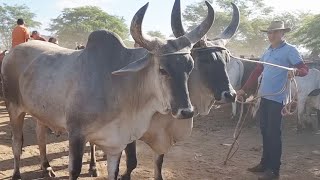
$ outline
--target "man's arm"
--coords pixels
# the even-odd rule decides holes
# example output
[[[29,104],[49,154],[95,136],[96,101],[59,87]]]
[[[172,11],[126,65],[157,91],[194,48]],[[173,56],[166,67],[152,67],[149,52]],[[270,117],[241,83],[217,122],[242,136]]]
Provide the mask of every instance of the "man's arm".
[[[29,29],[25,28],[25,39],[26,43],[30,38],[30,35],[28,30]]]
[[[246,92],[247,91],[253,87],[256,82],[257,82],[259,77],[263,71],[264,68],[262,64],[257,64],[257,65],[254,70],[250,75],[244,86],[243,85],[242,90]]]
[[[307,75],[309,70],[309,69],[305,64],[303,61],[302,57],[301,56],[296,48],[292,48],[289,52],[288,57],[289,60],[292,65],[296,68],[295,73],[296,76],[302,76],[300,77]]]
[[[302,77],[307,75],[309,71],[309,69],[304,62],[303,62],[296,64],[294,67],[296,68],[295,75],[295,76],[299,76]]]

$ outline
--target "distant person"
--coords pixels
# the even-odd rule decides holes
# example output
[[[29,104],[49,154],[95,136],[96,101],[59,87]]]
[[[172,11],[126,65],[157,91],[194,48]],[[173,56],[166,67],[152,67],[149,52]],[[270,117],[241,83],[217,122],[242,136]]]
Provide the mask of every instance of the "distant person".
[[[76,50],[86,49],[85,48],[85,46],[80,44],[81,45],[77,45]]]
[[[43,37],[41,37],[39,32],[37,31],[32,31],[31,37],[35,40],[46,41]]]
[[[29,30],[25,27],[24,22],[24,20],[20,18],[17,21],[17,26],[13,29],[12,34],[12,48],[13,48],[18,45],[22,43],[27,42],[30,37]]]
[[[53,43],[58,45],[58,40],[56,38],[52,37],[50,37],[48,41],[49,42]]]

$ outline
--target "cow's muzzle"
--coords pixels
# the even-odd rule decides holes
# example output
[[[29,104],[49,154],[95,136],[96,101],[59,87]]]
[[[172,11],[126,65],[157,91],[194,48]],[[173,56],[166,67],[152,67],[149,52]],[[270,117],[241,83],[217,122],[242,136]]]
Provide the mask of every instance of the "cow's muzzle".
[[[174,118],[181,119],[188,119],[193,117],[194,115],[194,108],[192,107],[190,108],[186,108],[178,109],[177,113],[174,113],[172,114]]]
[[[226,91],[222,92],[221,97],[222,97],[220,103],[228,103],[235,102],[236,98],[236,92],[233,90],[229,91]]]

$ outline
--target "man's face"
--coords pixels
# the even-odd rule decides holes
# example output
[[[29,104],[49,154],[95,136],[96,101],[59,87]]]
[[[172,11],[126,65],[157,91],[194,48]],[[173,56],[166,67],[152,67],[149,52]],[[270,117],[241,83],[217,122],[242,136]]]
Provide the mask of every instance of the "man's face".
[[[275,44],[281,42],[284,34],[284,31],[282,30],[273,30],[275,31],[271,31],[267,32],[268,36],[268,38],[271,44]]]
[[[34,38],[38,38],[40,36],[39,33],[35,33],[32,35]]]

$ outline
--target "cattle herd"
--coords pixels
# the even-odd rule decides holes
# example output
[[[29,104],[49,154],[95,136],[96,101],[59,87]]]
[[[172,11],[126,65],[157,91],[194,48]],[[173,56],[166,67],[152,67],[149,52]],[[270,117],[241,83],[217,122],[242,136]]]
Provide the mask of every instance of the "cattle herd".
[[[193,125],[193,116],[198,115],[207,115],[215,102],[222,103],[234,103],[236,99],[235,89],[240,89],[256,64],[242,62],[238,59],[231,58],[226,46],[229,41],[236,32],[240,22],[240,15],[238,7],[232,3],[233,13],[231,22],[221,34],[212,40],[206,39],[206,34],[214,23],[214,11],[210,3],[205,2],[208,10],[207,16],[202,23],[187,33],[182,26],[180,0],[175,0],[171,16],[171,27],[175,38],[166,40],[147,37],[142,32],[142,23],[148,4],[139,9],[131,21],[130,32],[139,48],[126,48],[117,34],[104,30],[95,31],[90,34],[85,48],[76,50],[67,49],[51,43],[36,41],[31,41],[20,45],[11,50],[2,60],[1,75],[3,95],[10,118],[10,122],[12,129],[12,143],[14,158],[14,170],[12,180],[21,179],[20,170],[20,156],[22,152],[23,138],[23,124],[26,113],[31,115],[37,121],[36,134],[40,152],[41,168],[45,176],[54,177],[55,173],[47,158],[46,149],[46,137],[48,128],[55,133],[67,132],[69,143],[69,179],[77,179],[80,174],[85,144],[90,141],[91,147],[91,154],[90,171],[92,176],[98,176],[95,159],[95,145],[100,146],[107,158],[108,179],[131,179],[131,173],[137,165],[136,150],[136,139],[144,142],[154,151],[155,157],[154,177],[158,180],[163,179],[161,171],[164,156],[175,143],[183,140],[190,136]],[[299,127],[306,124],[302,120],[305,104],[308,104],[307,112],[311,108],[320,109],[319,88],[320,71],[312,68],[308,76],[296,78],[299,88],[298,121]],[[124,174],[119,176],[119,163],[123,149],[127,157],[127,168]],[[314,128],[318,127],[317,120],[313,120]],[[237,115],[235,105],[233,115]]]

